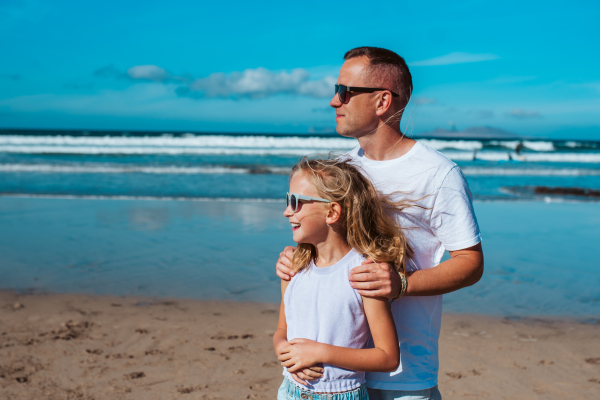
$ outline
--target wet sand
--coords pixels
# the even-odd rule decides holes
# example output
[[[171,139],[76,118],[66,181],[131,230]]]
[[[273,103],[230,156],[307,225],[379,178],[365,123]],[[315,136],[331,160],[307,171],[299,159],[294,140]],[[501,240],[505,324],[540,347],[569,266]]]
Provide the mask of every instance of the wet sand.
[[[272,349],[271,338],[276,325],[278,308],[275,304],[186,300],[174,300],[74,295],[21,295],[0,291],[0,399],[274,399],[281,380],[281,370]],[[518,320],[471,315],[445,314],[443,320],[440,341],[440,388],[444,399],[591,399],[600,396],[600,324],[581,324],[573,321],[529,318]]]

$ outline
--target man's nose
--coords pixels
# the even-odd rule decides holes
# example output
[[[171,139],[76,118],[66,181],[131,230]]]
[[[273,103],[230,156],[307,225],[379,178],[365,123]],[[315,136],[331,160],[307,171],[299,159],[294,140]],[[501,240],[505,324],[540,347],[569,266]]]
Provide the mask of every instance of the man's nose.
[[[341,107],[342,104],[337,93],[335,93],[330,102],[330,106],[334,108],[338,108]]]

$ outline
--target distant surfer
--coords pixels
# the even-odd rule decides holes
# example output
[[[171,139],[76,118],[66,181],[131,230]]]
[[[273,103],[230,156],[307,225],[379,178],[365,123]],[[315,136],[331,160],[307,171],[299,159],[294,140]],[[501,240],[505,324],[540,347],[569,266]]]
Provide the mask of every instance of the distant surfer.
[[[473,156],[472,161],[476,161],[477,159],[477,151],[479,150],[475,149],[473,151]]]
[[[522,142],[519,142],[516,147],[515,150],[516,156],[517,156],[515,161],[525,161],[525,156],[523,155],[521,155],[521,150],[523,149],[523,145]],[[509,155],[509,160],[512,160],[512,158],[510,154]]]
[[[516,155],[519,156],[523,147],[523,146],[522,142],[519,142],[516,147],[515,150]]]

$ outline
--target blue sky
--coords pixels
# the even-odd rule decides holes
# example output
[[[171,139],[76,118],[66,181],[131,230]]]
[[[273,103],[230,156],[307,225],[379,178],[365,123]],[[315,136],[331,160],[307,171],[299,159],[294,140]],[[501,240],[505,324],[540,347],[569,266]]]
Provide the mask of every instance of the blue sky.
[[[344,52],[351,48],[366,45],[390,48],[405,57],[412,71],[415,90],[402,126],[415,134],[455,124],[458,130],[474,126],[492,126],[525,135],[600,140],[600,23],[600,3],[591,1],[475,1],[309,2],[247,2],[67,1],[1,0],[0,13],[0,127],[39,128],[292,133],[330,131],[335,127],[334,114],[328,104]]]

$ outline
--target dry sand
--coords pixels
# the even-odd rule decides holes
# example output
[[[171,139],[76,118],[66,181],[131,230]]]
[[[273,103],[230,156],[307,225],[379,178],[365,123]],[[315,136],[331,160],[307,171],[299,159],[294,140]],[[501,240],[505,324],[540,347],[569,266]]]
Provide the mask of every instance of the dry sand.
[[[281,380],[281,370],[272,350],[271,339],[277,320],[277,305],[268,304],[145,299],[72,295],[21,295],[0,291],[0,399],[274,399]],[[444,315],[440,343],[440,388],[444,399],[600,399],[600,325],[537,319],[515,320],[465,315]]]

